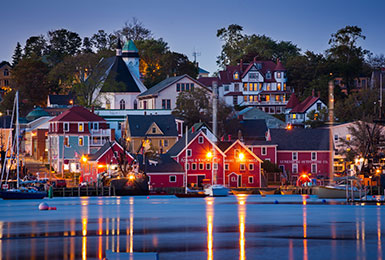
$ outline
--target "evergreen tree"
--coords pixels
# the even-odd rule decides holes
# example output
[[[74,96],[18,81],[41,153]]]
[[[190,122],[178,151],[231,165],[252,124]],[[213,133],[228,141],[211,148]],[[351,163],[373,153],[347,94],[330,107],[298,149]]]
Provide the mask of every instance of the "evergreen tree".
[[[22,57],[22,50],[21,45],[18,41],[14,52],[14,53],[12,57],[12,66],[14,67],[18,64]]]
[[[82,52],[85,53],[93,53],[92,46],[93,48],[93,44],[89,37],[85,37],[83,40],[83,45]]]

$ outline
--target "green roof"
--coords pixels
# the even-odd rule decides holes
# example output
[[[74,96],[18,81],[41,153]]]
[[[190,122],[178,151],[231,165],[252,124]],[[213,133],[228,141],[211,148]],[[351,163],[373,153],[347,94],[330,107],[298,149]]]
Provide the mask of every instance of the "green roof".
[[[124,45],[123,49],[122,49],[123,51],[134,52],[138,52],[138,50],[133,41],[131,40],[127,41]]]

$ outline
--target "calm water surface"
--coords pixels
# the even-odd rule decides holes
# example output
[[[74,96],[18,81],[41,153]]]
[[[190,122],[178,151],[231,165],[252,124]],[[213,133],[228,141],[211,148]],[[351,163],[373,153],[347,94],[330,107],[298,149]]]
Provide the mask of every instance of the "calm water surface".
[[[384,239],[385,206],[365,205],[367,206],[311,204],[317,200],[313,197],[307,198],[295,195],[289,196],[269,196],[245,195],[243,196],[230,196],[225,198],[181,199],[171,196],[129,197],[93,197],[44,199],[51,206],[57,207],[57,211],[38,211],[38,204],[43,201],[0,201],[0,259],[104,259],[106,250],[117,252],[159,252],[159,259],[351,259],[384,259]],[[299,204],[284,204],[296,200]]]

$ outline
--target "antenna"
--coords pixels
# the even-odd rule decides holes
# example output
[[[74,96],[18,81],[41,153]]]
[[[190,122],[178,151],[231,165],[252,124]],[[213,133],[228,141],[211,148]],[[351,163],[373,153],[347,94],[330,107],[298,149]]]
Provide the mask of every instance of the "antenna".
[[[201,52],[196,51],[194,47],[193,53],[192,54],[194,59],[194,63],[196,63],[197,57],[200,56],[201,56]]]

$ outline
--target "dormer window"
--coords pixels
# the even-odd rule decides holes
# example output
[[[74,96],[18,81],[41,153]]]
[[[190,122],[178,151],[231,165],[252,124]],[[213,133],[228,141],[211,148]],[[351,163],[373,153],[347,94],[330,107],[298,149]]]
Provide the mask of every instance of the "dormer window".
[[[237,72],[236,71],[233,75],[234,80],[239,80],[239,73]]]
[[[281,72],[277,72],[277,78],[281,78]]]
[[[152,133],[155,134],[156,132],[156,128],[154,126],[152,129]]]
[[[266,74],[266,78],[269,79],[271,79],[271,73],[269,70]]]

